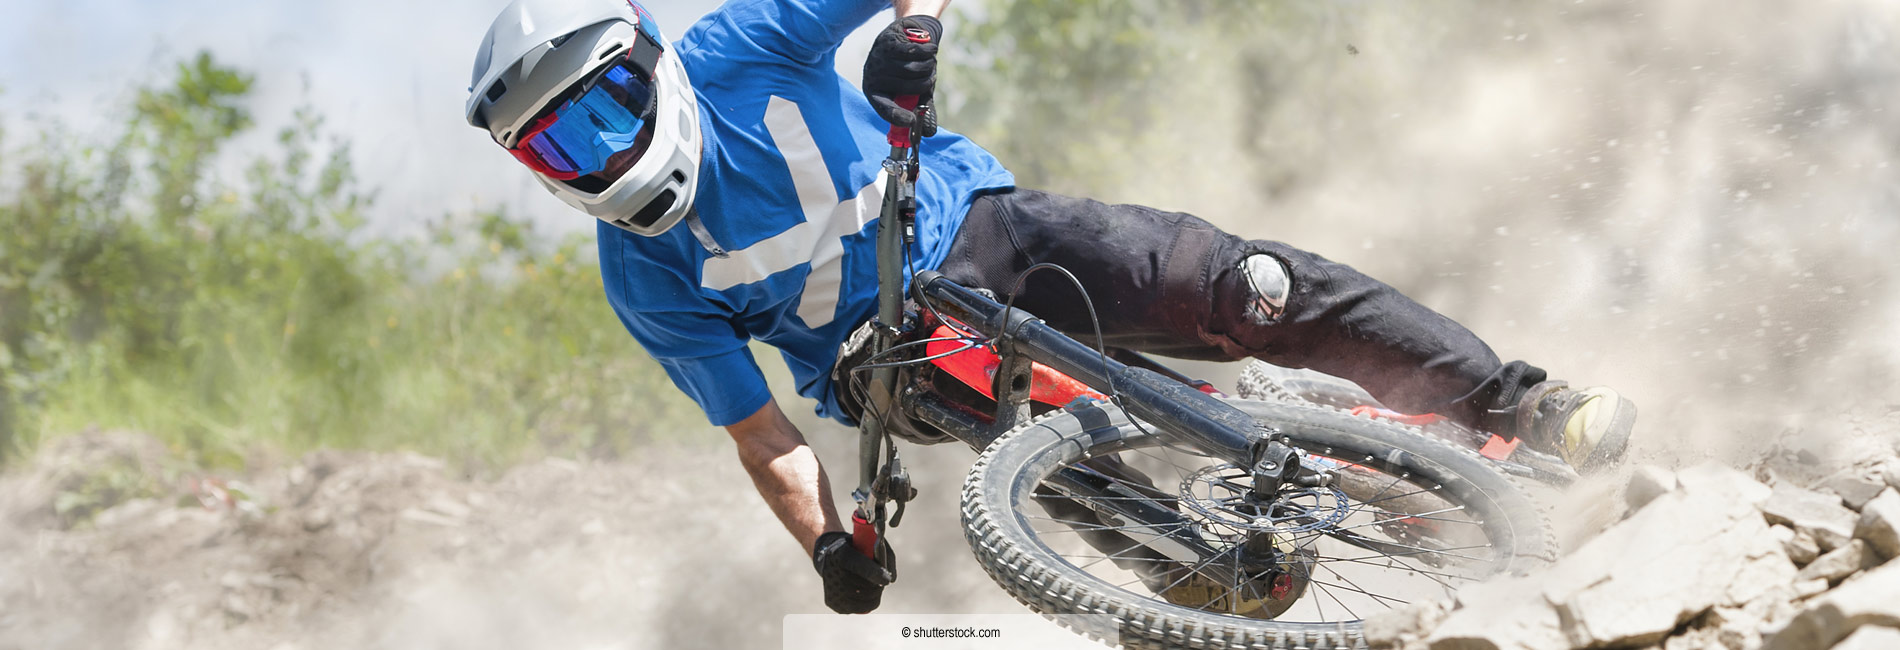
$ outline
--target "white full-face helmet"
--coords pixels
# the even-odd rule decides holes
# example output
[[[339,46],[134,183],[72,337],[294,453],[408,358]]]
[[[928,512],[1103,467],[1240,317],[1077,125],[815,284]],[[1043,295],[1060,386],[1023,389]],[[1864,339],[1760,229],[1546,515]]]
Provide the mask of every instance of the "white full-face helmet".
[[[477,51],[466,112],[469,124],[487,130],[494,140],[532,170],[545,188],[568,204],[617,227],[647,237],[665,232],[687,215],[694,199],[702,142],[696,101],[684,67],[668,47],[651,15],[634,0],[514,0],[495,20]]]

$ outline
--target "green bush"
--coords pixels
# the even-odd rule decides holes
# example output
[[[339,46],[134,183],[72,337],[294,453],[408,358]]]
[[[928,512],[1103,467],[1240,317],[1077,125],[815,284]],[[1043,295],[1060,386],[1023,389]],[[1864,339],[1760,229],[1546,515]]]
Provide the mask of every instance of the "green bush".
[[[372,199],[354,181],[347,142],[326,135],[320,117],[305,109],[276,137],[276,152],[249,162],[241,179],[222,179],[215,169],[224,145],[253,124],[244,104],[252,79],[202,54],[180,66],[172,84],[140,91],[122,131],[97,141],[47,131],[25,148],[0,140],[0,339],[0,455],[18,455],[51,435],[97,426],[147,430],[208,464],[233,464],[259,451],[298,451],[323,446],[419,450],[482,465],[540,453],[612,455],[679,429],[703,429],[703,419],[623,330],[604,302],[590,237],[552,241],[502,212],[439,218],[425,240],[374,239],[361,230]]]

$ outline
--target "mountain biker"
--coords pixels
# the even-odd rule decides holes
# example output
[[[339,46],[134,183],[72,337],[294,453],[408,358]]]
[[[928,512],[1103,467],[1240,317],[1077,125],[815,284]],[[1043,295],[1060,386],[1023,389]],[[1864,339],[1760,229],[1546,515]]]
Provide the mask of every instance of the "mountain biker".
[[[777,517],[815,562],[829,607],[846,614],[875,609],[894,558],[884,549],[876,562],[855,551],[833,506],[826,474],[801,434],[784,416],[746,346],[754,338],[779,348],[802,395],[816,401],[816,413],[852,423],[831,374],[842,341],[875,312],[875,223],[882,193],[886,123],[911,126],[917,118],[892,98],[932,93],[944,0],[729,0],[668,44],[650,14],[635,0],[515,0],[502,11],[478,49],[466,117],[527,166],[550,193],[596,218],[599,256],[608,301],[634,338],[737,444],[740,461]],[[1391,408],[1412,413],[1431,412],[1550,451],[1583,468],[1619,459],[1634,419],[1634,405],[1607,388],[1573,389],[1520,360],[1504,363],[1467,329],[1346,266],[1279,242],[1238,239],[1193,216],[1019,189],[999,161],[961,135],[941,130],[922,140],[914,267],[937,270],[967,286],[1007,293],[1022,270],[1038,262],[1055,262],[1075,272],[1095,301],[1108,344],[1184,358],[1230,360],[1256,357],[1286,367],[1310,368],[1354,380]],[[1066,332],[1093,332],[1074,287],[1052,273],[1029,277],[1014,303]],[[898,18],[878,35],[865,64],[862,91],[834,71],[837,47],[850,32],[893,4]],[[906,28],[929,33],[927,44],[905,38]]]

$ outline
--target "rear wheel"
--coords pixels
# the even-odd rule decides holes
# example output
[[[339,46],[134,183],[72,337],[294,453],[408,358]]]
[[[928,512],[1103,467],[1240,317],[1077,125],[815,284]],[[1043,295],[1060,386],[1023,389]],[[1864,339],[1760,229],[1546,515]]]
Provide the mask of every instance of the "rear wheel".
[[[964,486],[962,511],[966,535],[979,561],[1004,589],[1039,613],[1107,615],[1106,629],[1087,629],[1088,620],[1059,619],[1099,638],[1113,634],[1126,647],[1288,648],[1363,647],[1359,619],[1415,600],[1447,596],[1464,584],[1547,561],[1556,551],[1548,526],[1532,501],[1514,483],[1474,455],[1391,424],[1299,402],[1228,401],[1291,440],[1309,468],[1332,473],[1332,485],[1284,490],[1271,505],[1241,499],[1251,481],[1247,472],[1167,439],[1152,426],[1132,424],[1120,410],[1100,403],[1047,414],[1009,432],[982,452]],[[1142,526],[1103,524],[1108,499],[1130,499],[1130,494],[1178,514],[1182,523],[1169,532]],[[1118,496],[1064,496],[1049,479],[1066,469],[1083,472],[1122,486]],[[1155,550],[1185,530],[1205,556],[1183,557],[1178,543],[1171,555]]]

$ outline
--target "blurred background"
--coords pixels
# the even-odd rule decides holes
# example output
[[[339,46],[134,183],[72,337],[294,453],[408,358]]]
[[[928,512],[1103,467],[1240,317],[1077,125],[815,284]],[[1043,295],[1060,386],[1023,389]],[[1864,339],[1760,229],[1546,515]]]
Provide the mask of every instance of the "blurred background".
[[[589,219],[556,202],[461,117],[473,48],[502,4],[117,2],[78,1],[21,7],[0,29],[0,512],[0,647],[398,647],[716,647],[774,645],[780,615],[822,611],[815,578],[740,473],[727,443],[625,334],[601,297]],[[1781,447],[1894,436],[1900,429],[1900,285],[1900,5],[1886,0],[1517,2],[962,0],[948,20],[939,105],[945,127],[970,134],[1015,171],[1022,186],[1193,212],[1244,236],[1282,240],[1357,267],[1473,328],[1506,358],[1524,358],[1574,382],[1616,385],[1642,407],[1636,456],[1663,464],[1712,456],[1744,461]],[[887,611],[1018,611],[969,560],[956,524],[955,492],[970,452],[940,448],[910,452],[926,496],[898,538],[908,574],[887,598]],[[815,419],[792,394],[773,353],[759,350],[788,407],[834,469],[853,453],[851,431]],[[664,30],[675,37],[716,2],[650,2]],[[870,37],[887,13],[840,49],[839,72],[855,81]],[[1230,388],[1235,366],[1194,366]]]

